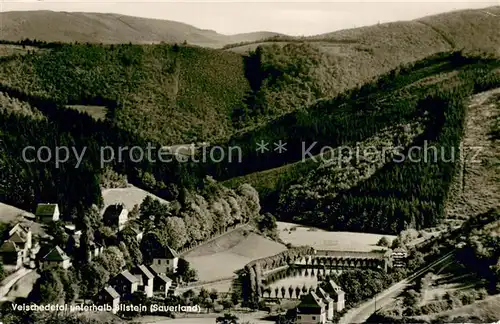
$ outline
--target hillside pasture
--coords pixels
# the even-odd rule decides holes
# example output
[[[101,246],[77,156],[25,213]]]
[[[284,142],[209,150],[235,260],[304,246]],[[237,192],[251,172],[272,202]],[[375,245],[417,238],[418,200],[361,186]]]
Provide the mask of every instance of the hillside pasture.
[[[311,227],[302,226],[294,223],[281,222],[277,222],[279,237],[283,242],[292,244],[294,246],[302,246],[306,245],[321,250],[352,251],[359,251],[368,252],[377,249],[381,249],[381,247],[377,246],[377,242],[384,236],[391,242],[396,236],[365,233],[345,232],[339,232],[327,231]]]
[[[140,205],[147,196],[151,196],[152,198],[157,199],[164,203],[168,204],[168,202],[144,190],[131,185],[127,188],[118,188],[106,189],[102,190],[102,194],[104,202],[104,206],[106,207],[110,205],[123,203],[129,211],[136,205]]]
[[[272,241],[257,234],[243,229],[238,229],[223,236],[205,245],[199,247],[186,254],[184,257],[198,273],[198,278],[200,282],[211,282],[230,278],[234,276],[236,271],[243,268],[246,264],[255,259],[271,256],[286,250],[285,246],[276,242]]]

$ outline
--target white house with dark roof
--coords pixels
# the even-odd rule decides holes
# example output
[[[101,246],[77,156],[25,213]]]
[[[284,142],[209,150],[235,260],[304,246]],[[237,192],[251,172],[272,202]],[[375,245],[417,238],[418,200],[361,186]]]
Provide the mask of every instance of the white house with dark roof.
[[[333,300],[334,304],[333,305],[333,309],[337,312],[338,312],[342,311],[345,307],[345,293],[333,280],[329,280],[331,281],[328,281],[324,289],[329,295]]]
[[[154,293],[161,296],[162,297],[167,297],[169,293],[169,291],[172,285],[173,280],[164,274],[160,274],[155,272],[154,270],[149,267],[151,271],[154,275],[153,288]]]
[[[31,259],[37,251],[38,245],[33,246],[32,237],[32,233],[29,227],[17,222],[9,231],[5,232],[4,242],[0,246],[0,256],[3,260],[3,264],[12,265],[17,269],[24,264],[30,264]]]
[[[158,250],[154,256],[150,267],[158,274],[169,274],[177,272],[178,260],[178,254],[174,250],[167,246],[166,247]]]
[[[119,293],[122,298],[128,297],[134,293],[138,290],[139,280],[137,277],[132,274],[127,270],[125,270],[110,280],[110,285]]]
[[[32,233],[29,227],[25,226],[20,223],[16,223],[8,232],[8,237],[5,239],[15,243],[17,247],[23,250],[23,262],[29,262],[30,253],[29,253],[33,246],[32,239]]]
[[[120,296],[116,290],[112,287],[111,286],[107,286],[101,290],[97,296],[96,301],[97,304],[104,305],[110,305],[113,309],[111,313],[116,314],[119,306],[120,300]]]
[[[119,231],[123,230],[128,220],[128,211],[123,204],[115,204],[107,207],[103,215],[103,221],[105,226],[117,227]]]
[[[35,214],[37,219],[42,223],[48,224],[49,223],[54,221],[58,221],[60,217],[60,213],[59,209],[58,204],[48,204],[42,203],[44,204],[38,204]]]
[[[297,307],[297,316],[296,323],[303,324],[325,324],[327,319],[326,306],[322,299],[314,292],[312,291],[303,297],[300,304]]]
[[[139,279],[138,290],[140,291],[144,291],[146,297],[153,297],[153,288],[155,275],[144,265],[140,265],[135,267],[130,271],[133,275],[134,275]]]
[[[333,320],[334,312],[335,312],[334,305],[334,300],[330,297],[328,293],[325,292],[322,288],[318,287],[316,292],[318,296],[322,299],[326,307],[325,309],[326,311],[326,318],[329,322]]]
[[[64,268],[62,269],[67,269],[71,266],[71,262],[70,257],[58,246],[53,247],[45,256],[44,255],[41,261],[42,268],[46,268],[54,266]]]

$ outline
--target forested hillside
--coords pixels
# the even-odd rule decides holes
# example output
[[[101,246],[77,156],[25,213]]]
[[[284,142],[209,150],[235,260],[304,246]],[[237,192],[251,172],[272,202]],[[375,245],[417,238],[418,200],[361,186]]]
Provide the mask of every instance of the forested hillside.
[[[225,138],[232,133],[232,125],[229,117],[233,109],[240,104],[245,93],[249,88],[248,83],[244,76],[242,58],[236,54],[207,49],[182,46],[158,45],[145,46],[135,45],[66,45],[45,53],[21,56],[5,62],[0,67],[0,78],[3,84],[30,94],[50,98],[61,103],[79,105],[107,105],[109,118],[118,126],[148,139],[155,140],[165,145],[189,142],[198,139]]]
[[[130,182],[168,199],[183,191],[205,190],[207,174],[235,188],[247,181],[259,191],[263,209],[275,213],[283,219],[337,229],[394,233],[408,227],[420,228],[434,225],[442,219],[444,206],[456,167],[455,162],[417,163],[381,161],[375,164],[351,162],[339,168],[303,159],[303,145],[317,144],[308,152],[312,155],[320,154],[322,146],[402,146],[405,155],[410,145],[420,146],[427,142],[447,149],[458,146],[463,133],[464,105],[470,94],[500,86],[500,62],[491,54],[472,54],[476,50],[487,50],[473,42],[460,45],[466,51],[449,51],[454,48],[435,27],[429,32],[422,22],[381,25],[337,33],[341,51],[326,48],[337,41],[324,35],[321,39],[287,41],[261,47],[246,55],[225,51],[178,45],[117,45],[28,43],[45,49],[2,58],[0,65],[0,90],[5,98],[0,115],[0,167],[0,201],[30,210],[38,201],[62,201],[62,209],[75,216],[93,204],[100,204],[101,147],[142,147],[207,141],[228,151],[230,147],[240,147],[244,159],[240,162],[221,161],[157,163],[126,154],[121,161],[113,161],[105,165],[126,176]],[[20,159],[25,146],[56,148],[63,145],[86,151],[81,165],[76,168],[77,158],[73,156],[62,167],[50,163],[26,163]],[[491,28],[500,21],[487,18],[476,24],[450,18],[448,23],[472,27],[467,29],[491,34],[480,44],[495,45],[498,40]],[[265,141],[272,145],[280,140],[287,143],[287,152],[259,154],[255,149],[256,142]],[[97,120],[82,112],[97,109],[107,117]],[[461,18],[478,16],[466,12]],[[78,109],[67,109],[67,105],[78,105]],[[424,34],[431,38],[412,39]]]

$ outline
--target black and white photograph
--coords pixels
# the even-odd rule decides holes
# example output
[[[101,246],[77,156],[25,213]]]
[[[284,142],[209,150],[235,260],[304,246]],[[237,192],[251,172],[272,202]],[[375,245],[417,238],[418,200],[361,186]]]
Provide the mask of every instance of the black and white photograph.
[[[500,323],[500,1],[461,0],[320,0],[0,0],[0,324],[405,324]]]

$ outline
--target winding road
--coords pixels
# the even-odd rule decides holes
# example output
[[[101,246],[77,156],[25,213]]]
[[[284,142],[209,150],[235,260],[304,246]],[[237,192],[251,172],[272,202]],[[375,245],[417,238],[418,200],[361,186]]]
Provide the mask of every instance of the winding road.
[[[357,307],[350,310],[339,320],[338,324],[347,324],[362,323],[366,322],[371,315],[376,311],[389,304],[399,295],[400,295],[409,284],[419,277],[423,275],[433,268],[450,259],[456,251],[451,251],[435,261],[421,269],[412,275],[397,283],[377,295],[372,299],[363,303]]]

